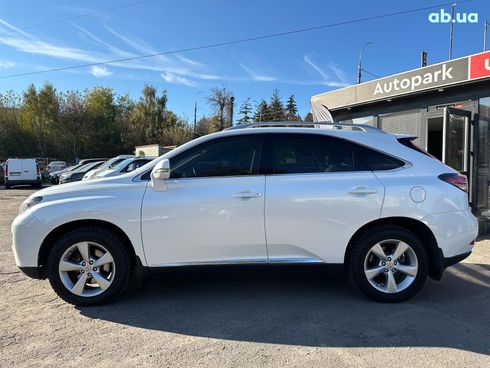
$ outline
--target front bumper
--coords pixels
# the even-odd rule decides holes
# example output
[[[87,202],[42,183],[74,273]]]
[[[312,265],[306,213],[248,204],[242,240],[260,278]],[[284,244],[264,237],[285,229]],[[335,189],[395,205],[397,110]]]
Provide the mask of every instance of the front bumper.
[[[47,234],[48,230],[42,222],[32,215],[31,211],[27,211],[27,212],[16,217],[13,222],[11,227],[12,239],[12,248],[16,265],[20,268],[26,268],[39,267],[38,258],[42,240]]]

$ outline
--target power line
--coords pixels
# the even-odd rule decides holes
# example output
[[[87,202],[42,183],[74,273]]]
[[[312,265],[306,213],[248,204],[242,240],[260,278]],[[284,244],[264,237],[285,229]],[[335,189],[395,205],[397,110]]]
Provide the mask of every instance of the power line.
[[[187,52],[219,47],[279,37],[295,34],[335,27],[345,25],[401,15],[442,7],[454,4],[454,2],[449,2],[435,5],[417,8],[396,12],[362,18],[334,23],[319,26],[303,28],[294,30],[275,33],[247,38],[192,47],[169,51],[160,52],[130,57],[97,62],[88,63],[56,68],[23,73],[0,76],[0,79],[19,77],[54,72],[87,67],[125,62],[130,61],[160,56]],[[455,3],[459,4],[471,2],[473,0],[466,0]]]
[[[16,33],[14,32],[28,30],[54,24],[70,21],[99,14],[113,11],[146,3],[151,2],[156,0],[142,0],[137,2],[128,3],[116,6],[95,11],[86,13],[64,18],[57,19],[24,27],[18,28],[15,30],[7,30],[0,32],[3,34]]]
[[[361,70],[366,73],[372,76],[373,77],[377,78],[381,78],[381,77],[375,74],[374,74],[363,68]]]

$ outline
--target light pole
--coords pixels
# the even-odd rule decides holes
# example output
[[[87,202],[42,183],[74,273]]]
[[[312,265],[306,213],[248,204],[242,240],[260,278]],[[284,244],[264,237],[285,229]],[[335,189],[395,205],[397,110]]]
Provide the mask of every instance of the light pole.
[[[367,41],[363,46],[360,51],[359,57],[358,70],[358,84],[362,83],[361,82],[362,72],[362,58],[363,52],[367,45],[374,44],[374,41]]]
[[[456,3],[452,4],[451,16],[450,27],[450,35],[449,54],[449,60],[453,59],[452,58],[453,40],[453,36],[454,24],[455,20],[454,19],[455,13],[455,9]]]
[[[484,25],[484,29],[483,46],[483,51],[486,51],[487,49],[487,34],[489,22],[486,20],[485,19]]]
[[[196,136],[196,132],[197,116],[197,102],[199,94],[203,91],[198,91],[196,95],[195,101],[194,112],[194,119],[193,130],[193,134],[194,138]]]

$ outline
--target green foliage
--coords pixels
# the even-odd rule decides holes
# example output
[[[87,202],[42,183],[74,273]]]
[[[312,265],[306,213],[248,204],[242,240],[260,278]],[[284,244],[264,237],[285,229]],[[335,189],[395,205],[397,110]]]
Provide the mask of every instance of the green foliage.
[[[253,121],[252,110],[251,104],[250,102],[250,98],[246,98],[248,99],[244,100],[240,108],[239,112],[242,116],[238,121],[239,124],[248,123],[252,121]]]
[[[127,95],[116,95],[112,89],[107,87],[95,87],[81,93],[77,91],[57,92],[51,84],[47,83],[38,91],[32,84],[20,96],[12,92],[0,94],[0,159],[19,156],[30,157],[54,157],[72,162],[77,158],[98,157],[109,157],[119,154],[133,152],[135,146],[148,144],[179,145],[191,139],[192,133],[186,121],[178,117],[172,112],[167,110],[167,91],[158,94],[153,86],[145,86],[137,103]]]
[[[145,85],[138,100],[134,100],[128,95],[117,95],[111,88],[100,86],[81,92],[77,91],[58,92],[49,82],[38,89],[32,84],[20,95],[10,91],[0,94],[0,161],[10,157],[49,157],[74,162],[76,158],[107,157],[133,152],[136,145],[159,144],[163,146],[183,144],[193,138],[193,131],[186,121],[167,109],[168,97],[167,91],[160,92],[153,86]],[[301,121],[294,96],[290,96],[284,105],[278,91],[274,90],[269,103],[262,99],[253,110],[249,98],[245,99],[240,106],[238,124],[254,121]],[[196,137],[219,131],[233,124],[233,114],[234,100],[233,93],[225,87],[212,89],[206,101],[214,111],[212,116],[200,119],[196,125]],[[304,121],[311,121],[311,114],[307,114]]]
[[[298,111],[297,106],[294,95],[291,95],[288,99],[286,104],[285,111],[285,117],[287,121],[301,121],[301,117],[298,115]]]
[[[285,120],[285,115],[284,106],[280,97],[277,89],[276,88],[273,92],[269,106],[270,114],[270,121],[276,121],[276,122]]]

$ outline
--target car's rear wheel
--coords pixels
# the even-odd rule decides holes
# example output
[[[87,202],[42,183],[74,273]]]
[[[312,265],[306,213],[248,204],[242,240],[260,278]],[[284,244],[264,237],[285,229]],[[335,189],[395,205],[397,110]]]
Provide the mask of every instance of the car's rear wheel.
[[[381,302],[400,302],[413,296],[421,289],[427,277],[428,269],[427,252],[418,238],[415,234],[404,228],[396,226],[381,226],[372,229],[359,237],[353,245],[348,261],[348,272],[350,280],[358,290],[371,299]]]
[[[132,273],[131,259],[123,241],[113,233],[105,229],[94,227],[86,227],[69,232],[60,238],[53,247],[48,258],[48,277],[53,288],[60,297],[67,302],[76,305],[100,305],[114,300],[127,289]]]

